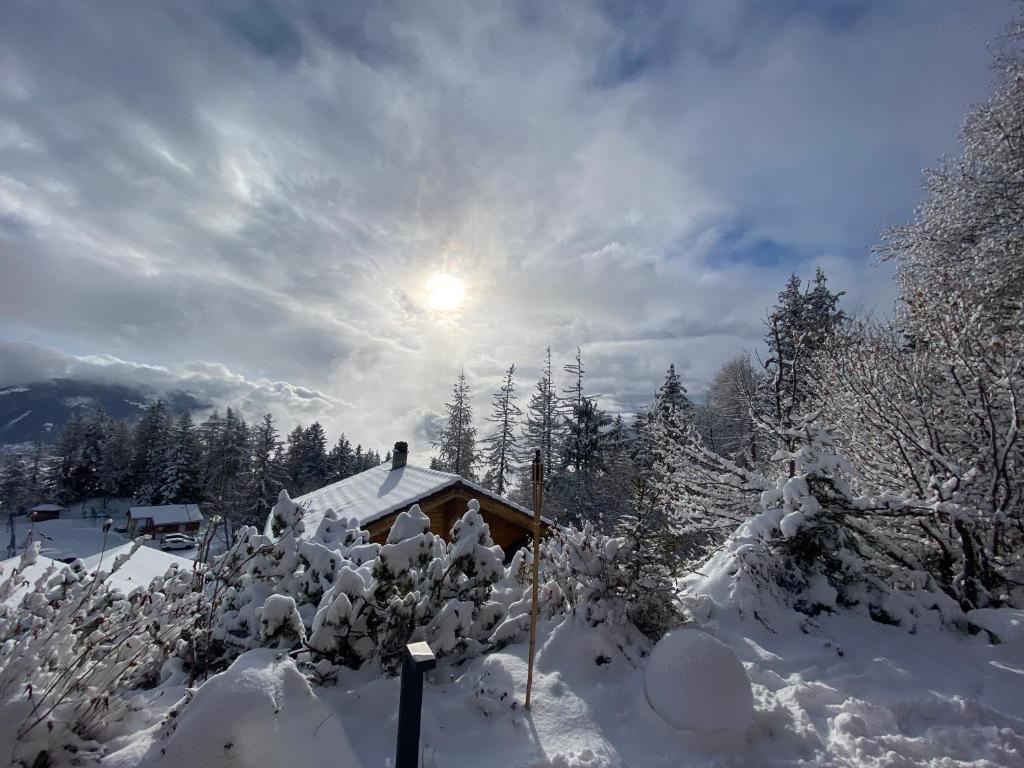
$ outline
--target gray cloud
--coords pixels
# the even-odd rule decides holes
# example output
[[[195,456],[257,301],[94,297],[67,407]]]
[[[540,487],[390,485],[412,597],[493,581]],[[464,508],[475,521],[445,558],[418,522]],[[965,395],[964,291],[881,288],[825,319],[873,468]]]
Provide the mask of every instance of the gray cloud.
[[[112,1],[41,10],[29,3],[7,3],[0,16],[0,335],[73,351],[73,369],[91,355],[109,355],[94,374],[198,378],[204,387],[309,418],[316,414],[366,444],[429,440],[455,372],[465,366],[482,412],[502,370],[516,361],[527,394],[547,344],[561,362],[582,344],[593,386],[614,407],[631,410],[674,360],[692,392],[699,392],[720,362],[759,343],[762,317],[788,273],[824,265],[853,305],[888,309],[894,293],[888,269],[873,267],[867,250],[880,227],[907,219],[919,194],[920,169],[955,147],[955,131],[967,106],[984,95],[988,41],[1013,11],[1011,4],[829,2],[603,3],[569,5],[529,2],[492,5],[240,2],[163,5]],[[459,274],[469,296],[460,313],[441,317],[425,304],[422,285],[438,269]]]
[[[108,355],[75,356],[49,347],[23,342],[0,341],[0,387],[18,386],[59,378],[69,378],[92,382],[137,385],[160,395],[179,390],[185,390],[198,396],[200,400],[221,408],[229,406],[239,409],[248,419],[255,419],[269,411],[288,422],[310,422],[316,419],[328,419],[351,405],[342,400],[317,390],[282,381],[262,379],[250,380],[219,363],[191,361],[174,368],[130,362]]]

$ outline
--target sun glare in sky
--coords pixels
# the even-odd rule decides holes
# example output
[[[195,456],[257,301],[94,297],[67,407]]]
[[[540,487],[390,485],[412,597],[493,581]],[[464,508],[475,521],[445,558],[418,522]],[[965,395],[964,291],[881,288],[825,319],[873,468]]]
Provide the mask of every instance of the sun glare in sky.
[[[427,304],[430,309],[443,312],[458,309],[463,303],[465,296],[465,288],[463,280],[451,274],[443,272],[439,272],[432,275],[426,284],[426,292]]]

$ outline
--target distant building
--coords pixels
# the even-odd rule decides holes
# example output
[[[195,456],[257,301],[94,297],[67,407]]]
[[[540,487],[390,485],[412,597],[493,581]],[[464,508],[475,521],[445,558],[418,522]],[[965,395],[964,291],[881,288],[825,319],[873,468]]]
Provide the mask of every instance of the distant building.
[[[63,507],[55,504],[40,504],[33,507],[29,510],[32,522],[38,522],[59,519]]]
[[[385,542],[396,516],[416,503],[430,519],[431,531],[448,540],[451,527],[466,511],[469,499],[477,499],[482,516],[489,527],[492,540],[508,554],[525,544],[532,536],[534,512],[457,475],[407,464],[408,449],[405,442],[395,444],[392,462],[375,467],[294,499],[304,508],[305,536],[312,536],[327,510],[333,510],[340,519],[356,519],[362,528],[369,532],[373,542]],[[542,519],[542,533],[549,533],[549,522]]]
[[[169,505],[134,507],[129,508],[128,535],[133,538],[137,536],[148,534],[159,534],[181,532],[196,532],[204,518],[196,504],[182,504],[180,505]]]

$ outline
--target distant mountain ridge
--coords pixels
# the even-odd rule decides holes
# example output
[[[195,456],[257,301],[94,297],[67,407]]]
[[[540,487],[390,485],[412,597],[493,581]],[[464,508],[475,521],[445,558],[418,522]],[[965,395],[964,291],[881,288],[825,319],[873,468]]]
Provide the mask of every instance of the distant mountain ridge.
[[[213,406],[188,392],[179,390],[163,394],[140,386],[93,382],[74,379],[53,379],[20,386],[0,387],[0,446],[38,442],[50,444],[56,440],[62,429],[75,413],[94,407],[102,407],[112,418],[136,421],[148,405],[159,398],[165,401],[173,413],[188,410],[199,411]]]

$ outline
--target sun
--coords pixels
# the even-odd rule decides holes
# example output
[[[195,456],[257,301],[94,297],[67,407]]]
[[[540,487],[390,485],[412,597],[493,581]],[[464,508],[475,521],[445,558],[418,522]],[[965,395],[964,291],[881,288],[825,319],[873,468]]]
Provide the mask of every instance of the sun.
[[[465,298],[465,286],[463,280],[451,274],[443,272],[439,272],[432,275],[426,283],[426,302],[430,309],[441,312],[448,312],[458,309],[462,304]]]

